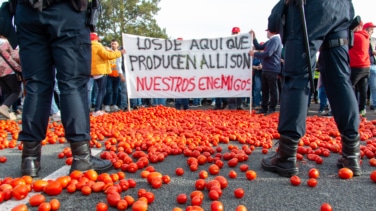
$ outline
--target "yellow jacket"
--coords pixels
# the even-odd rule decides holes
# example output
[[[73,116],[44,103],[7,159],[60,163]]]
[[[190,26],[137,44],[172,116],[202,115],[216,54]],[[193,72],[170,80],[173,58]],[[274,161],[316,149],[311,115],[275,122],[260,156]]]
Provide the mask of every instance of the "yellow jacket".
[[[92,46],[92,60],[91,75],[98,75],[109,74],[112,72],[110,62],[112,60],[121,57],[121,52],[119,51],[110,51],[106,49],[105,48],[102,44],[97,41],[93,40],[92,42],[91,40]]]

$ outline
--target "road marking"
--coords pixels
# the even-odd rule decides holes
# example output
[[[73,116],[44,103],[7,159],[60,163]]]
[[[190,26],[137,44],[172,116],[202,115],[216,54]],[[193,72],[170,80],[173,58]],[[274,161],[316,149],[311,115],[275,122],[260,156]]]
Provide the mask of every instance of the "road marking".
[[[16,200],[12,199],[2,203],[1,205],[0,203],[0,211],[8,211],[20,204],[26,204],[29,202],[29,198],[39,193],[44,193],[42,192],[30,192],[27,197],[21,200]],[[65,165],[59,169],[42,179],[45,180],[54,180],[61,176],[68,175],[69,175],[69,171],[70,167],[71,166]],[[91,149],[92,155],[95,156],[101,152],[101,150],[93,149]]]

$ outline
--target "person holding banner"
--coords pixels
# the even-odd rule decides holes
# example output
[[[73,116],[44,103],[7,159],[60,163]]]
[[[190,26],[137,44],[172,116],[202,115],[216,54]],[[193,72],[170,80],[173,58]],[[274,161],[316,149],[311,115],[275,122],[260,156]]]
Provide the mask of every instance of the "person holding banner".
[[[263,44],[258,43],[256,38],[255,33],[252,29],[250,32],[253,38],[253,42],[255,49],[250,51],[248,55],[260,58],[262,63],[261,84],[262,96],[261,109],[257,112],[263,114],[271,113],[275,112],[276,107],[278,102],[278,76],[281,71],[281,64],[282,44],[280,36],[277,33],[267,30],[267,36],[269,40]],[[255,50],[262,50],[258,51]]]

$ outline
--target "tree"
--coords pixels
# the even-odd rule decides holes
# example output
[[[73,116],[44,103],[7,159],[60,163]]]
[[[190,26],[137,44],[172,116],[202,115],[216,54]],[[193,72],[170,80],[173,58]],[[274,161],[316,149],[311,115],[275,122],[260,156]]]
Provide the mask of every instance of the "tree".
[[[167,38],[166,29],[161,29],[158,25],[154,17],[160,9],[158,6],[160,0],[101,0],[102,10],[96,29],[100,37],[102,37],[102,43],[108,45],[112,39],[118,39],[121,43],[121,34],[125,33],[144,36],[160,38]]]

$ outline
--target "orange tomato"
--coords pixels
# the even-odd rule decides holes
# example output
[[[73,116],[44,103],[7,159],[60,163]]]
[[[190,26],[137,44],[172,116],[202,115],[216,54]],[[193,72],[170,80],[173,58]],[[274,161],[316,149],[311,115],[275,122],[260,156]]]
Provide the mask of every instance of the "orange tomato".
[[[41,203],[45,202],[46,199],[44,195],[40,194],[37,194],[33,195],[33,196],[29,198],[29,202],[30,206],[31,206],[35,207],[40,205]]]

